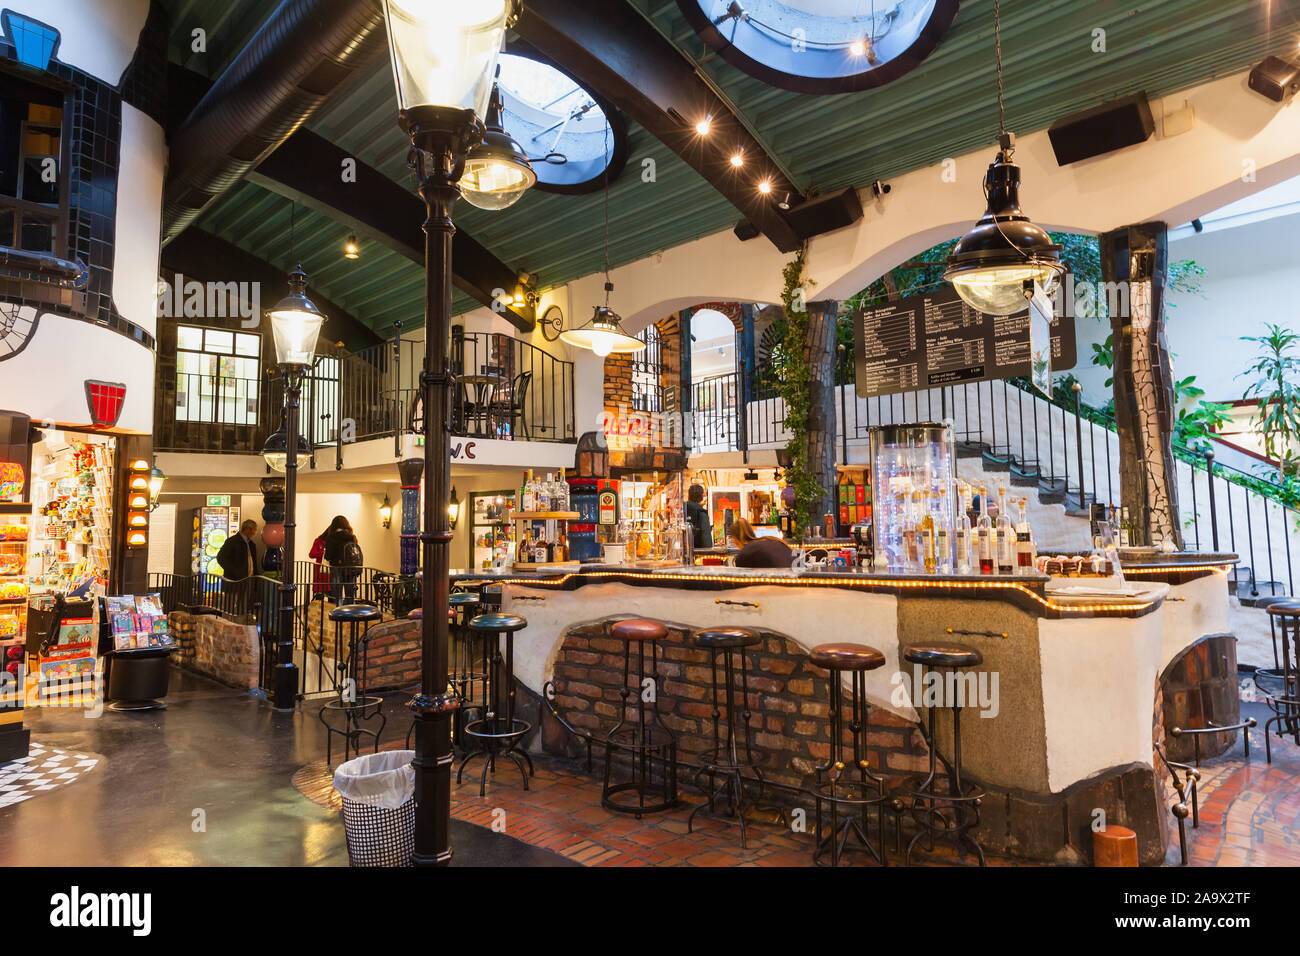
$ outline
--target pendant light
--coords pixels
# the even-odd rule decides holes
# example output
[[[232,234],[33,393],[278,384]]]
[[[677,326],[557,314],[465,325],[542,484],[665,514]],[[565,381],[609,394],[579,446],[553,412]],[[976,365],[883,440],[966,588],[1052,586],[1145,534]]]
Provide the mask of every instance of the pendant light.
[[[592,319],[584,326],[563,331],[559,339],[568,345],[588,349],[602,359],[612,353],[635,353],[646,349],[646,343],[640,339],[627,333],[622,327],[621,317],[609,307],[610,293],[615,289],[610,279],[609,202],[608,123],[605,129],[604,210],[605,227],[604,244],[605,300],[604,305],[595,306]]]
[[[1014,314],[1026,308],[1035,282],[1049,292],[1065,269],[1060,260],[1061,245],[1053,243],[1046,231],[1032,222],[1021,209],[1019,200],[1020,170],[1012,161],[1014,150],[1014,135],[1007,132],[1004,113],[999,0],[994,2],[999,122],[999,152],[987,171],[984,183],[987,205],[984,215],[957,243],[949,257],[945,277],[964,301],[982,313],[998,315]]]
[[[464,172],[459,183],[462,195],[471,205],[487,210],[500,210],[513,205],[538,179],[526,154],[517,142],[504,131],[502,116],[503,108],[499,86],[494,83],[486,119],[486,131],[482,142],[470,150],[466,159]]]

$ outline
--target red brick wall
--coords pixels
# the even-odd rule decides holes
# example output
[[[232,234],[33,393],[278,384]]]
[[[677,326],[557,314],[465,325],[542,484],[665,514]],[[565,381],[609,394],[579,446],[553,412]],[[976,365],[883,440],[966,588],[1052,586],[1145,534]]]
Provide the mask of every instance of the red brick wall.
[[[420,681],[421,638],[421,622],[402,619],[385,622],[371,626],[362,686],[366,692],[405,687]]]
[[[793,786],[803,785],[815,765],[830,757],[828,674],[808,664],[805,651],[783,635],[766,633],[762,644],[750,648],[749,700],[755,761],[768,779]],[[609,621],[569,629],[557,656],[554,675],[557,709],[575,728],[601,734],[618,720],[624,644],[608,636]],[[661,647],[658,705],[664,724],[678,736],[679,760],[693,763],[712,746],[712,674],[707,653],[689,647],[687,635],[675,629]],[[868,759],[871,769],[897,775],[921,769],[927,758],[923,739],[913,724],[878,707],[869,710]],[[845,743],[849,741],[847,725],[851,717],[845,700]],[[844,758],[851,762],[851,751],[846,749]]]

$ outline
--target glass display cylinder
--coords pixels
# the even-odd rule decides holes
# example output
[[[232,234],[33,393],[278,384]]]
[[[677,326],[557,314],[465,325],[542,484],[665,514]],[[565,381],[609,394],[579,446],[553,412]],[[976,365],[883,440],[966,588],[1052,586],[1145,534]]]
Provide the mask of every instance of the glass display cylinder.
[[[951,541],[956,514],[953,490],[956,476],[954,438],[951,426],[932,422],[871,427],[870,432],[871,485],[874,497],[872,519],[876,565],[897,573],[922,572],[924,568],[912,554],[916,549],[907,547],[908,531],[915,535],[924,516],[916,513],[915,496],[919,494],[924,509],[932,516],[936,535],[942,528],[945,541]]]

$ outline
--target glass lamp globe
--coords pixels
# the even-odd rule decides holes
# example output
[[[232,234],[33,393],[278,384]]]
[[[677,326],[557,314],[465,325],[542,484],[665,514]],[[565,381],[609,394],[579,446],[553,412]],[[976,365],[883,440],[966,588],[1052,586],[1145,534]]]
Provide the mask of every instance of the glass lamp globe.
[[[987,208],[980,220],[958,241],[949,257],[944,278],[951,282],[959,296],[973,308],[985,314],[1002,315],[1015,314],[1028,307],[1024,283],[1031,279],[1050,293],[1066,267],[1060,262],[1061,246],[1053,242],[1047,232],[1032,222],[1021,209],[1019,200],[1020,170],[1000,152],[986,173],[984,185],[987,196]]]
[[[480,118],[486,115],[497,59],[514,5],[512,0],[383,0],[394,80],[401,111],[422,107],[471,110]]]
[[[300,264],[289,277],[290,294],[278,302],[269,312],[278,364],[307,367],[314,363],[316,345],[325,317],[306,295],[306,275]]]

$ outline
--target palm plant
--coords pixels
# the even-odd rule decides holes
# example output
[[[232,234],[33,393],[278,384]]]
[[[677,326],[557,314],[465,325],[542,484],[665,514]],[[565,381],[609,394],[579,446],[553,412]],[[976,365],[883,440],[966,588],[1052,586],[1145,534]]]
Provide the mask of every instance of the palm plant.
[[[1244,398],[1255,398],[1258,404],[1257,429],[1264,441],[1265,454],[1278,462],[1279,480],[1284,482],[1287,474],[1297,472],[1296,442],[1300,437],[1300,386],[1295,382],[1300,369],[1300,357],[1295,354],[1300,335],[1284,327],[1266,323],[1266,335],[1241,338],[1260,347],[1254,363],[1240,375],[1254,374],[1257,378],[1244,393]]]

